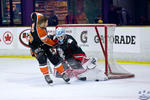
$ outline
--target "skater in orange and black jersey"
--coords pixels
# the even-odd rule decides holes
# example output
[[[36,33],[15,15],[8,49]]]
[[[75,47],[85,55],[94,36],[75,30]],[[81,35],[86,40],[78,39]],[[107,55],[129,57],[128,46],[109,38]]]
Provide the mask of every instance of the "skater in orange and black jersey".
[[[30,36],[29,43],[29,45],[31,49],[31,54],[35,56],[39,63],[40,69],[40,70],[43,74],[47,83],[49,84],[53,82],[49,75],[49,69],[47,61],[48,58],[51,62],[55,67],[55,68],[60,75],[62,75],[62,77],[65,81],[69,81],[70,79],[66,77],[64,72],[64,68],[61,62],[59,56],[55,53],[54,55],[51,48],[57,44],[57,42],[53,40],[53,36],[52,35],[48,35],[47,32],[46,27],[47,29],[48,22],[48,18],[45,16],[39,13],[35,12],[31,14],[32,22],[33,20],[32,24]]]

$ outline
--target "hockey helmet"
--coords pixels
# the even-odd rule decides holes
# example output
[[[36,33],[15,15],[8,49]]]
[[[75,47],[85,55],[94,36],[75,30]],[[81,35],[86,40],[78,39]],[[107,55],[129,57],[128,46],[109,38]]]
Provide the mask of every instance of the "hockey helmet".
[[[59,27],[56,29],[55,38],[57,38],[60,43],[64,43],[63,42],[65,34],[65,30],[63,28]]]

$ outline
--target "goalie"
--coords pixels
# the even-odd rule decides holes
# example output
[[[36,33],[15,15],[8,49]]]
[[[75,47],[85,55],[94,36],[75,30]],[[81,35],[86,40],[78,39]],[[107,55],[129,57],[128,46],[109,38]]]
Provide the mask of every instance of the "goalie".
[[[94,58],[87,58],[85,53],[78,45],[76,41],[71,35],[65,34],[65,30],[64,29],[59,27],[59,28],[56,29],[56,33],[54,37],[55,38],[58,40],[58,45],[57,50],[60,56],[65,62],[66,63],[68,64],[69,68],[70,69],[71,69],[73,74],[76,74],[72,76],[74,76],[78,78],[80,80],[94,80],[98,81],[101,80],[105,80],[109,79],[107,77],[102,70],[98,69],[96,63],[96,59]]]

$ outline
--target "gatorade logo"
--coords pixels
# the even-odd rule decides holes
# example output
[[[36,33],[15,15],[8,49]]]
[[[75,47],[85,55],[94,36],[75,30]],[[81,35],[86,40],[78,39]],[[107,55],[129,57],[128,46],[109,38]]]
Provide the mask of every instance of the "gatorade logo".
[[[88,40],[87,35],[87,31],[83,31],[81,34],[80,38],[81,42],[86,43],[87,43],[87,38]]]

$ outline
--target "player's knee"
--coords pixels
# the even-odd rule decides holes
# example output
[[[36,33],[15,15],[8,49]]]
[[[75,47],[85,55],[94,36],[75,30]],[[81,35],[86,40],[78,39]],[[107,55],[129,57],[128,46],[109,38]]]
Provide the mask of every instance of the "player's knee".
[[[40,65],[46,65],[47,63],[47,57],[44,52],[39,52],[37,55],[37,59]]]
[[[52,64],[56,66],[57,65],[61,62],[61,60],[58,55],[52,55],[48,57]]]

